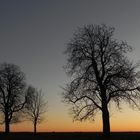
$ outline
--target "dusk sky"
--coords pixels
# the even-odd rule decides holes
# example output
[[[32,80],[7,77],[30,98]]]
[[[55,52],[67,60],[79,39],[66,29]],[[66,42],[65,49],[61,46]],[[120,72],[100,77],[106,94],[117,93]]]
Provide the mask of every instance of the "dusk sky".
[[[136,63],[140,58],[140,1],[138,0],[0,0],[0,63],[6,62],[15,64],[21,67],[21,69],[26,75],[27,83],[32,85],[42,90],[45,94],[48,102],[48,106],[46,115],[46,119],[42,124],[38,126],[39,131],[102,131],[101,120],[101,112],[96,117],[95,122],[87,121],[82,123],[78,122],[73,123],[73,119],[69,114],[69,107],[61,101],[62,86],[69,80],[63,68],[66,63],[66,57],[63,53],[65,50],[67,44],[72,37],[75,30],[79,27],[89,24],[101,24],[103,23],[116,28],[114,37],[119,40],[127,41],[134,49],[130,57]],[[140,131],[140,111],[136,110],[131,110],[128,105],[122,105],[122,109],[120,113],[113,105],[111,108],[111,131]],[[32,126],[28,122],[24,122],[12,126],[12,131],[32,131]],[[3,130],[3,125],[0,130]]]

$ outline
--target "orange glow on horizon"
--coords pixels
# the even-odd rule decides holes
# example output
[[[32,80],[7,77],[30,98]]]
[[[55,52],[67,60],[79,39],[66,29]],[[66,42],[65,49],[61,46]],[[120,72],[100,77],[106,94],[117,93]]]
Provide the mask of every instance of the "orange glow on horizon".
[[[57,114],[57,116],[54,114],[50,114],[50,115],[47,120],[43,122],[37,126],[37,131],[40,132],[97,132],[97,131],[101,132],[102,130],[102,122],[101,113],[100,113],[95,117],[95,121],[93,122],[89,121],[81,122],[73,122],[71,117],[67,114],[61,112]],[[122,132],[129,131],[140,131],[140,113],[139,111],[130,109],[127,107],[120,112],[116,111],[110,111],[110,123],[111,131],[124,131]],[[31,122],[21,122],[23,123],[13,124],[10,127],[11,132],[12,131],[18,131],[29,132],[33,131],[33,126]],[[4,126],[3,124],[0,128],[0,131],[4,131]]]

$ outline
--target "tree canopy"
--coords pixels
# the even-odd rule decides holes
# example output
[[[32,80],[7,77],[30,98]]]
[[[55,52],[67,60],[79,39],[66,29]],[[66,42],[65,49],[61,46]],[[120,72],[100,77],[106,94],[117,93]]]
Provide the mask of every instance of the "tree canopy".
[[[26,93],[25,89],[26,85],[25,80],[25,74],[21,71],[19,67],[13,64],[3,63],[1,64],[0,65],[0,109],[2,120],[3,118],[2,123],[5,123],[5,132],[9,132],[9,126],[11,123],[15,123],[19,121],[20,117],[20,115],[16,114],[24,107],[26,100]]]
[[[132,50],[132,47],[128,45],[126,41],[119,41],[114,38],[114,33],[115,29],[104,24],[100,25],[93,25],[91,24],[78,29],[74,34],[72,38],[67,45],[67,48],[65,52],[67,56],[67,63],[65,67],[67,73],[71,78],[70,82],[65,86],[63,96],[64,101],[72,105],[72,111],[74,116],[74,120],[80,120],[80,121],[88,119],[94,119],[96,112],[101,111],[103,120],[103,131],[106,135],[110,133],[110,128],[109,115],[108,104],[114,102],[120,108],[120,103],[125,102],[129,103],[129,104],[138,106],[138,104],[140,97],[140,93],[138,89],[139,84],[139,80],[140,73],[136,71],[137,65],[135,65],[128,59],[126,54]]]

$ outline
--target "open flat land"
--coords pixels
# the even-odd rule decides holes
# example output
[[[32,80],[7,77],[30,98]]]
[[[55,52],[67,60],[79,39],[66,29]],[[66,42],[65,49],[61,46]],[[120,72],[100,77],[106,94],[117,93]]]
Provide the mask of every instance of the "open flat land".
[[[16,133],[12,133],[8,134],[0,133],[0,140],[140,140],[140,132],[112,132],[110,137],[108,138],[104,138],[102,134],[103,133],[97,132],[66,132],[55,132],[49,133],[51,132],[43,133],[39,133],[35,134],[28,132],[20,132]]]

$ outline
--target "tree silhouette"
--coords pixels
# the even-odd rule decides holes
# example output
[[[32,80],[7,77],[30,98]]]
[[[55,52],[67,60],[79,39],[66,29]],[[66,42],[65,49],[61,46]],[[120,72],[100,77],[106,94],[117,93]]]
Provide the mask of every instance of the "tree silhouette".
[[[65,53],[68,57],[66,67],[65,65],[66,72],[71,78],[71,80],[64,89],[63,98],[65,102],[72,105],[72,111],[74,116],[74,120],[80,120],[80,121],[88,119],[94,119],[95,114],[99,111],[103,112],[102,113],[103,128],[103,132],[107,137],[110,133],[110,126],[109,111],[108,106],[112,101],[116,104],[119,109],[120,103],[125,101],[132,105],[138,105],[137,102],[140,98],[140,93],[138,90],[138,84],[139,72],[135,72],[137,67],[130,62],[126,56],[126,52],[131,52],[132,48],[124,41],[118,41],[113,37],[114,33],[114,27],[109,27],[103,24],[104,25],[88,25],[78,29],[74,34],[73,37],[68,44]]]
[[[10,125],[11,123],[15,123],[19,121],[20,114],[16,114],[24,107],[25,101],[25,76],[23,72],[21,71],[19,67],[13,64],[2,63],[4,64],[0,64],[0,106],[1,118],[3,115],[3,122],[1,123],[5,123],[5,132],[9,132],[10,130]]]
[[[43,117],[44,113],[46,112],[46,108],[47,102],[45,101],[44,94],[42,94],[42,91],[34,88],[35,87],[29,86],[27,91],[28,93],[27,100],[27,104],[26,102],[25,108],[26,118],[33,123],[34,129],[34,133],[36,133],[37,129],[37,124],[41,123],[44,118]]]

